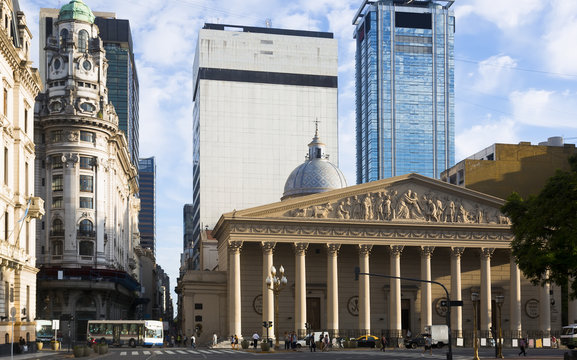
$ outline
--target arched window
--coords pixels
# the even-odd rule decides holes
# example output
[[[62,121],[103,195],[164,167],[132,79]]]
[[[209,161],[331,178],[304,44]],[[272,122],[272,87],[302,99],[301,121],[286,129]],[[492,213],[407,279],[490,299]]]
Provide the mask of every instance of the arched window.
[[[61,49],[65,49],[68,38],[68,30],[66,29],[62,29],[60,33],[60,47]]]
[[[80,30],[79,34],[78,35],[78,48],[79,52],[86,52],[88,47],[88,32],[85,30]]]
[[[91,241],[80,241],[79,248],[79,255],[84,256],[93,256],[94,250],[94,243]]]
[[[63,223],[61,219],[55,219],[52,224],[52,235],[55,236],[63,236],[64,234],[64,227]]]
[[[80,232],[85,233],[91,233],[93,230],[93,224],[90,220],[86,219],[85,219],[80,222],[79,227]]]

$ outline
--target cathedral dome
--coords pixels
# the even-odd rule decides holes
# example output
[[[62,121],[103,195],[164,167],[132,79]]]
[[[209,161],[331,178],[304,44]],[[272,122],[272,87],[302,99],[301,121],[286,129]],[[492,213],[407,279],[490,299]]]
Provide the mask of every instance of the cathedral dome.
[[[72,0],[61,8],[59,13],[58,20],[78,20],[87,22],[93,24],[95,19],[94,15],[88,6],[81,0]]]
[[[282,200],[289,198],[319,193],[342,188],[347,186],[345,177],[337,166],[328,161],[328,155],[325,154],[325,144],[320,141],[318,135],[318,126],[313,140],[309,145],[309,152],[304,163],[295,168],[289,176],[285,184]]]

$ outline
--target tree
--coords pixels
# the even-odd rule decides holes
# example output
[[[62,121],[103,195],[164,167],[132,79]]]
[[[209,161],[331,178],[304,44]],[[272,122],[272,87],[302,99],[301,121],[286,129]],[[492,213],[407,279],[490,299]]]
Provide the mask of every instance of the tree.
[[[530,196],[525,201],[516,192],[509,196],[501,211],[511,219],[513,233],[515,237],[511,244],[512,252],[520,269],[534,285],[549,283],[553,283],[559,286],[566,286],[571,278],[570,295],[573,299],[577,297],[577,154],[569,158],[570,171],[557,170],[556,174],[549,179],[539,194]]]

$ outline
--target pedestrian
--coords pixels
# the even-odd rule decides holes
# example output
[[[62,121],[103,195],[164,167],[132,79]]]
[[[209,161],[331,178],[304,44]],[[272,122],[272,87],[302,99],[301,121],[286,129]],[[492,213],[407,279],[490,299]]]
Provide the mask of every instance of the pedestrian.
[[[235,343],[234,338],[236,336],[231,335],[230,339],[231,345],[231,347],[234,351],[235,347]]]
[[[314,332],[311,332],[309,336],[309,341],[310,351],[312,352],[316,352],[316,342],[314,336]]]
[[[292,351],[296,351],[297,339],[298,341],[297,337],[296,332],[293,331],[292,335],[291,336],[291,348],[294,350]]]
[[[324,338],[323,351],[328,351],[329,347],[330,340],[328,334],[326,334]]]
[[[184,334],[183,341],[183,346],[186,347],[187,345],[188,337],[185,335]]]
[[[216,333],[213,333],[213,339],[212,343],[213,347],[217,345],[218,341],[218,337]]]
[[[322,332],[319,337],[320,346],[320,350],[323,351],[324,351],[324,332]]]
[[[191,348],[194,349],[196,348],[196,339],[193,333],[190,338],[191,344]]]
[[[257,349],[258,341],[260,338],[257,332],[255,330],[255,332],[252,337],[253,341],[253,346],[255,350]]]
[[[385,350],[387,342],[385,335],[382,335],[381,338],[381,351],[385,352]]]
[[[284,349],[287,350],[290,348],[291,337],[290,336],[287,331],[286,333],[285,331],[284,336]]]
[[[432,340],[430,335],[428,334],[426,334],[425,337],[425,344],[423,354],[427,352],[428,349],[429,351],[431,356],[432,354]]]
[[[239,340],[237,335],[235,333],[234,338],[235,349],[237,349],[238,351],[239,347],[238,349]]]
[[[181,335],[179,334],[178,333],[176,343],[179,348],[181,345]]]
[[[526,355],[526,351],[525,349],[527,344],[524,338],[521,338],[519,341],[519,345],[520,351],[518,355],[519,357],[522,353],[525,357]]]

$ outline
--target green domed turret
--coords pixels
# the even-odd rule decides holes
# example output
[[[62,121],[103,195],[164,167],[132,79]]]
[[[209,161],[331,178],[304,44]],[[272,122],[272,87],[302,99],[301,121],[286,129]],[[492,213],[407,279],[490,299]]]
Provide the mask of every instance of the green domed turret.
[[[81,0],[72,0],[61,8],[59,13],[58,20],[78,20],[87,22],[93,24],[95,19],[94,15],[88,6]]]

